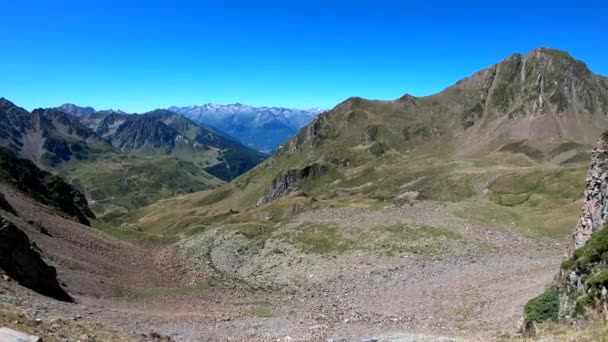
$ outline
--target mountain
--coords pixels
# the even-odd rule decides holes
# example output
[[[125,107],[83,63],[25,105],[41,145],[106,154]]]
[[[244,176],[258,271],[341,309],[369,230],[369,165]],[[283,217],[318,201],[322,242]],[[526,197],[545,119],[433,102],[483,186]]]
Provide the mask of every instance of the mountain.
[[[247,171],[266,158],[266,155],[243,145],[233,139],[171,111],[161,109],[141,114],[126,114],[115,111],[100,111],[81,116],[79,120],[84,124],[125,153],[145,156],[170,155],[194,163],[213,175],[223,180],[228,181]]]
[[[73,104],[67,103],[64,104],[56,108],[57,109],[66,113],[71,114],[75,116],[82,116],[92,114],[96,112],[94,108],[89,106],[85,107],[81,107]]]
[[[558,50],[539,48],[524,54],[515,54],[494,65],[458,82],[435,95],[420,97],[407,95],[392,101],[384,101],[350,98],[318,116],[271,157],[233,182],[205,195],[192,194],[193,207],[206,202],[208,210],[251,210],[280,218],[290,217],[294,210],[305,210],[298,201],[312,199],[315,205],[337,206],[375,203],[400,205],[404,202],[431,201],[458,203],[460,216],[493,223],[498,215],[509,224],[520,224],[534,231],[568,232],[576,220],[577,207],[573,204],[579,198],[593,138],[608,127],[608,79],[591,72],[585,64]],[[155,220],[159,220],[163,209],[156,207]]]
[[[490,156],[497,154],[514,154],[525,157],[531,163],[551,162],[558,163],[584,160],[594,137],[608,127],[608,79],[592,73],[585,64],[558,50],[539,48],[524,55],[515,54],[496,64],[465,79],[437,94],[425,97],[404,96],[394,101],[379,101],[351,98],[315,118],[312,123],[305,127],[269,160],[246,177],[277,179],[290,170],[301,170],[315,163],[322,163],[335,169],[334,177],[346,178],[347,183],[358,186],[370,181],[374,174],[378,177],[373,185],[360,190],[366,193],[382,192],[382,196],[397,197],[402,189],[386,187],[380,183],[387,178],[403,178],[404,182],[419,180],[406,188],[420,193],[423,198],[435,198],[437,187],[429,173],[408,171],[390,177],[381,170],[392,164],[407,163],[411,166],[419,164],[411,160],[432,158],[442,160]],[[344,188],[344,184],[333,186],[321,182],[324,186],[317,189],[326,192],[332,188]],[[461,194],[473,193],[468,184],[457,181],[458,186],[466,188]],[[433,169],[433,174],[452,166],[448,165]],[[275,192],[269,181],[267,191]]]
[[[65,162],[72,160],[83,160],[96,157],[108,153],[118,152],[110,143],[82,124],[71,115],[55,109],[37,109],[30,113],[5,99],[0,97],[0,145],[7,147],[20,156],[27,159],[44,168],[56,167]]]
[[[20,157],[32,161],[36,166],[65,178],[85,193],[93,209],[101,218],[112,219],[127,213],[131,210],[170,196],[217,187],[223,182],[219,179],[229,180],[248,170],[264,159],[265,155],[220,134],[200,126],[174,113],[159,111],[138,115],[130,115],[114,110],[92,112],[75,106],[62,106],[68,110],[80,114],[71,114],[55,108],[39,109],[29,112],[2,98],[0,102],[0,146],[5,147]]]
[[[317,115],[324,111],[319,108],[306,110],[275,107],[254,107],[236,103],[229,105],[206,104],[183,107],[170,107],[169,110],[179,113],[198,123],[212,126],[247,145],[264,152],[271,152],[275,150],[285,141],[297,133],[299,129],[306,125]]]
[[[351,98],[319,117],[291,140],[279,154],[288,154],[311,148],[319,151],[319,146],[360,146],[373,154],[373,146],[396,151],[405,151],[444,141],[442,152],[466,155],[491,152],[508,142],[569,140],[589,144],[608,124],[608,79],[590,72],[585,64],[558,50],[539,48],[524,55],[515,54],[496,64],[465,79],[437,94],[425,97],[404,96],[394,101],[372,101],[359,98]]]

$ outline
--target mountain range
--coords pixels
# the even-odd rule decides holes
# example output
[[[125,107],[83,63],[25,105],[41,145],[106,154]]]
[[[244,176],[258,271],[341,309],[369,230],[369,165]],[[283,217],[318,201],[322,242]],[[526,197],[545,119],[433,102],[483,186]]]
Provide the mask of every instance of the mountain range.
[[[524,54],[514,54],[432,95],[419,97],[407,94],[390,102],[352,97],[310,119],[269,108],[265,115],[237,104],[233,109],[210,105],[155,110],[141,114],[66,105],[29,112],[0,98],[0,233],[6,241],[0,243],[1,291],[13,306],[29,310],[40,307],[40,298],[19,286],[68,302],[79,301],[78,307],[49,302],[48,311],[75,317],[82,330],[93,319],[144,341],[171,340],[160,332],[186,340],[246,338],[257,341],[286,339],[303,340],[427,340],[435,337],[391,332],[418,331],[473,340],[510,339],[504,328],[519,325],[524,334],[570,335],[554,323],[568,315],[568,324],[590,321],[606,306],[608,234],[604,226],[608,137],[608,79],[589,70],[586,64],[559,50],[539,48]],[[262,121],[259,132],[288,132],[287,125],[305,125],[287,141],[260,141],[277,149],[270,157],[222,133],[220,122],[240,133]],[[599,340],[606,332],[604,322],[577,330],[571,340]],[[577,250],[560,267],[565,245],[576,225]],[[48,325],[43,316],[30,324],[40,330]],[[0,310],[0,322],[22,322],[22,318],[1,319],[7,315]]]
[[[534,178],[534,186],[520,193],[514,190],[497,190],[501,180],[511,182],[520,177],[529,177],[530,171],[550,165],[556,170],[579,174],[581,170],[571,167],[587,161],[593,141],[608,127],[608,78],[591,72],[584,63],[559,50],[539,48],[524,54],[514,54],[495,64],[464,79],[434,95],[422,97],[407,95],[392,101],[368,100],[356,97],[350,98],[318,116],[294,137],[283,144],[273,156],[231,183],[215,190],[222,194],[212,206],[220,211],[228,205],[235,210],[288,205],[293,199],[290,194],[318,199],[363,198],[393,202],[414,194],[421,200],[457,201],[487,198],[499,206],[497,210],[516,205],[522,208],[539,204],[536,191],[555,191],[537,183],[546,178]],[[278,200],[283,197],[290,198],[287,203]],[[515,176],[507,177],[510,168]],[[567,196],[576,196],[574,191]]]
[[[209,125],[239,140],[241,143],[267,153],[275,151],[281,144],[294,135],[317,115],[325,111],[319,108],[309,109],[295,109],[276,107],[254,107],[237,103],[228,105],[205,104],[182,107],[170,107],[169,110],[179,113],[198,123]]]
[[[164,110],[158,110],[143,114],[130,115],[120,111],[96,111],[90,108],[65,105],[58,108],[39,109],[29,112],[2,98],[0,102],[0,144],[18,155],[31,161],[41,168],[63,175],[84,192],[92,203],[92,207],[103,217],[118,211],[124,213],[131,209],[147,204],[169,195],[206,189],[231,180],[254,166],[266,158],[265,154],[245,146],[222,134],[198,124],[178,114]],[[117,183],[115,179],[124,179],[123,183]]]

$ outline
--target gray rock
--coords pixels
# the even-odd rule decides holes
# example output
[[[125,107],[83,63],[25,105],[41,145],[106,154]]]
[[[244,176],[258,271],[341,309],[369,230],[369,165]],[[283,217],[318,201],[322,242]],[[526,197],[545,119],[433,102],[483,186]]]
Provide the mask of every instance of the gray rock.
[[[42,340],[39,336],[30,335],[14,330],[7,328],[0,328],[0,341],[5,342],[42,342]]]
[[[586,180],[586,188],[584,196],[585,202],[583,206],[582,213],[573,235],[573,247],[570,253],[584,245],[586,241],[590,239],[592,233],[602,228],[606,222],[608,217],[608,142],[602,137],[601,137],[592,153],[591,163]]]
[[[256,204],[256,206],[260,206],[280,198],[297,189],[305,180],[322,176],[328,173],[330,169],[329,166],[322,164],[315,163],[300,169],[289,169],[276,176],[267,192],[260,198]]]

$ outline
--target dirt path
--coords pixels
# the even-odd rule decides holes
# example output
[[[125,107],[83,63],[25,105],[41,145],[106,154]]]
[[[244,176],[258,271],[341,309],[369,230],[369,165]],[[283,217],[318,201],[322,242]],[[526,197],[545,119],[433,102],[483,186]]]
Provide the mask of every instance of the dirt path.
[[[87,268],[79,274],[67,261],[60,265],[60,274],[66,277],[69,286],[76,282],[78,305],[62,304],[6,286],[0,300],[3,305],[27,308],[29,314],[43,318],[61,315],[104,324],[140,339],[151,332],[156,332],[178,341],[370,341],[374,340],[403,341],[423,340],[420,333],[429,341],[449,341],[444,336],[469,340],[489,340],[500,334],[513,332],[527,300],[541,292],[554,276],[563,253],[563,247],[555,242],[531,240],[517,233],[478,225],[453,217],[440,206],[428,203],[411,207],[378,211],[348,208],[319,210],[302,214],[285,229],[305,223],[333,223],[345,229],[362,229],[401,222],[421,224],[448,229],[481,243],[465,249],[448,248],[439,254],[429,255],[402,254],[397,256],[375,255],[363,252],[352,252],[331,256],[304,254],[276,242],[268,241],[263,248],[239,256],[241,245],[235,240],[217,238],[211,242],[211,261],[217,269],[231,270],[229,276],[251,286],[234,281],[208,287],[184,288],[183,271],[159,262],[170,253],[114,241],[108,245],[77,241],[89,253],[100,253],[103,257],[87,259],[90,265],[101,268],[98,273]],[[118,297],[106,291],[98,291],[94,285],[114,281],[143,290],[130,297]],[[202,237],[194,237],[188,242],[192,245],[207,243]],[[48,241],[43,248],[54,248]],[[283,248],[281,253],[272,252],[279,247]],[[52,234],[61,234],[59,226]]]

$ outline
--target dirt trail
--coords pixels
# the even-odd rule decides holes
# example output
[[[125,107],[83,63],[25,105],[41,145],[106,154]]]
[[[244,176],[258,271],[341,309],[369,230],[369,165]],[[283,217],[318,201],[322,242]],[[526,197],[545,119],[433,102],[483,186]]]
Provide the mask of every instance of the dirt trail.
[[[55,216],[52,211],[37,211],[28,199],[7,189],[0,189],[9,193],[8,199],[22,215],[18,220],[47,226],[53,238],[29,232],[42,249],[49,252],[70,292],[76,296],[80,304],[73,305],[55,302],[0,280],[0,306],[25,309],[30,315],[45,318],[57,316],[76,317],[81,320],[101,323],[138,339],[153,331],[180,341],[366,341],[371,340],[404,341],[422,340],[421,334],[430,341],[447,341],[453,339],[431,336],[447,336],[469,340],[489,340],[500,334],[513,332],[526,301],[543,290],[553,277],[563,254],[563,247],[553,241],[531,240],[517,233],[475,224],[453,217],[440,206],[427,203],[405,208],[376,211],[348,208],[320,210],[301,214],[291,225],[295,226],[305,222],[332,223],[348,229],[408,222],[454,230],[471,239],[482,241],[484,247],[455,251],[449,249],[438,255],[409,255],[387,256],[358,252],[329,256],[305,254],[286,248],[284,253],[271,254],[280,243],[269,243],[240,263],[231,276],[240,280],[210,287],[186,288],[186,270],[175,267],[168,250],[141,246],[104,237],[88,228]],[[216,240],[213,253],[225,254],[236,253],[234,241]],[[157,289],[129,297],[119,296],[121,289]],[[199,238],[195,237],[190,243],[197,244]]]

